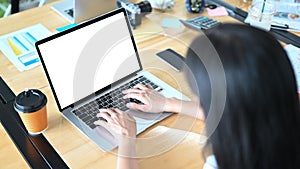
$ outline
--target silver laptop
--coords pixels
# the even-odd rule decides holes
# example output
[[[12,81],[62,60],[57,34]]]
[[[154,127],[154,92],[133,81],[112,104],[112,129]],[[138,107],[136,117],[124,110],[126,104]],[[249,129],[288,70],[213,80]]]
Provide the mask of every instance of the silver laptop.
[[[97,16],[108,12],[113,10],[117,8],[116,0],[65,0],[63,1],[52,5],[52,9],[53,9],[72,23],[80,23],[87,20]]]
[[[147,113],[131,110],[126,107],[126,102],[136,102],[141,105],[135,99],[124,100],[121,91],[132,87],[139,83],[150,84],[156,90],[167,97],[174,97],[187,100],[187,97],[142,68],[136,45],[126,16],[125,9],[120,8],[108,13],[90,20],[68,30],[51,36],[36,43],[36,47],[43,67],[59,109],[62,113],[64,117],[77,127],[83,133],[91,139],[104,151],[108,151],[116,147],[117,143],[114,137],[106,130],[103,127],[94,125],[93,122],[97,120],[96,114],[99,113],[99,108],[104,108],[115,107],[132,114],[136,120],[137,126],[137,135],[152,125],[171,115],[171,113],[164,112],[156,114]]]

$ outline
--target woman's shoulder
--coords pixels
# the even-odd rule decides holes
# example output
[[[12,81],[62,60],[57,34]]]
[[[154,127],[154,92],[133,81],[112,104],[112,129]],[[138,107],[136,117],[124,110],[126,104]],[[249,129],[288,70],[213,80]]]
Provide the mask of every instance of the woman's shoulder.
[[[214,155],[211,155],[207,157],[206,160],[205,165],[204,163],[203,169],[218,169],[217,163]]]

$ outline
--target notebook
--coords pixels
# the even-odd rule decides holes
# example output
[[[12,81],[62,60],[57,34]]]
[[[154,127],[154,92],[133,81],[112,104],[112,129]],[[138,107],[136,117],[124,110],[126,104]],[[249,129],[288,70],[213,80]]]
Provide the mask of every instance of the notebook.
[[[166,97],[174,97],[185,100],[189,100],[187,97],[147,71],[143,69],[137,49],[126,14],[125,9],[121,8],[101,16],[92,19],[77,26],[51,36],[37,42],[36,47],[38,53],[57,105],[63,116],[67,119],[84,134],[92,140],[104,151],[109,151],[117,146],[117,141],[107,130],[100,126],[96,126],[92,123],[97,120],[96,116],[99,108],[116,107],[133,115],[137,124],[137,135],[149,127],[172,114],[168,112],[154,114],[136,111],[127,109],[125,105],[128,101],[136,102],[136,100],[123,100],[121,91],[132,87],[138,83],[149,84],[156,90]]]
[[[53,9],[72,23],[80,23],[84,21],[103,14],[108,12],[117,8],[117,5],[116,0],[67,0],[54,4],[51,8]]]

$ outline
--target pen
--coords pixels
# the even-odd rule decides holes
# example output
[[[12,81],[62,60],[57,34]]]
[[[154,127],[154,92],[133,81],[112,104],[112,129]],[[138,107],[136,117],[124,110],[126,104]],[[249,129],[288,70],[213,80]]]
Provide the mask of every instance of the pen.
[[[275,25],[271,25],[271,27],[272,29],[281,30],[289,31],[300,32],[300,30],[298,29],[290,28],[288,25],[282,26]]]
[[[235,17],[233,16],[235,16],[235,12],[229,9],[226,9],[227,13],[228,11],[229,16]]]
[[[271,25],[271,28],[275,29],[284,30],[288,30],[289,28],[290,27],[286,24],[283,26],[275,25]]]

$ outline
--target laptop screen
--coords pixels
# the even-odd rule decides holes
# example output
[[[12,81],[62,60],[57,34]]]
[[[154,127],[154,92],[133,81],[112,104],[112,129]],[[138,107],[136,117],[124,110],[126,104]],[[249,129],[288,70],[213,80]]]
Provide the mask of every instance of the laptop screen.
[[[52,36],[37,42],[36,46],[47,76],[60,110],[61,110],[87,96],[92,94],[109,85],[117,81],[142,69],[136,47],[127,21],[125,17],[125,13],[124,9],[119,9],[112,12],[84,23],[71,29]]]

